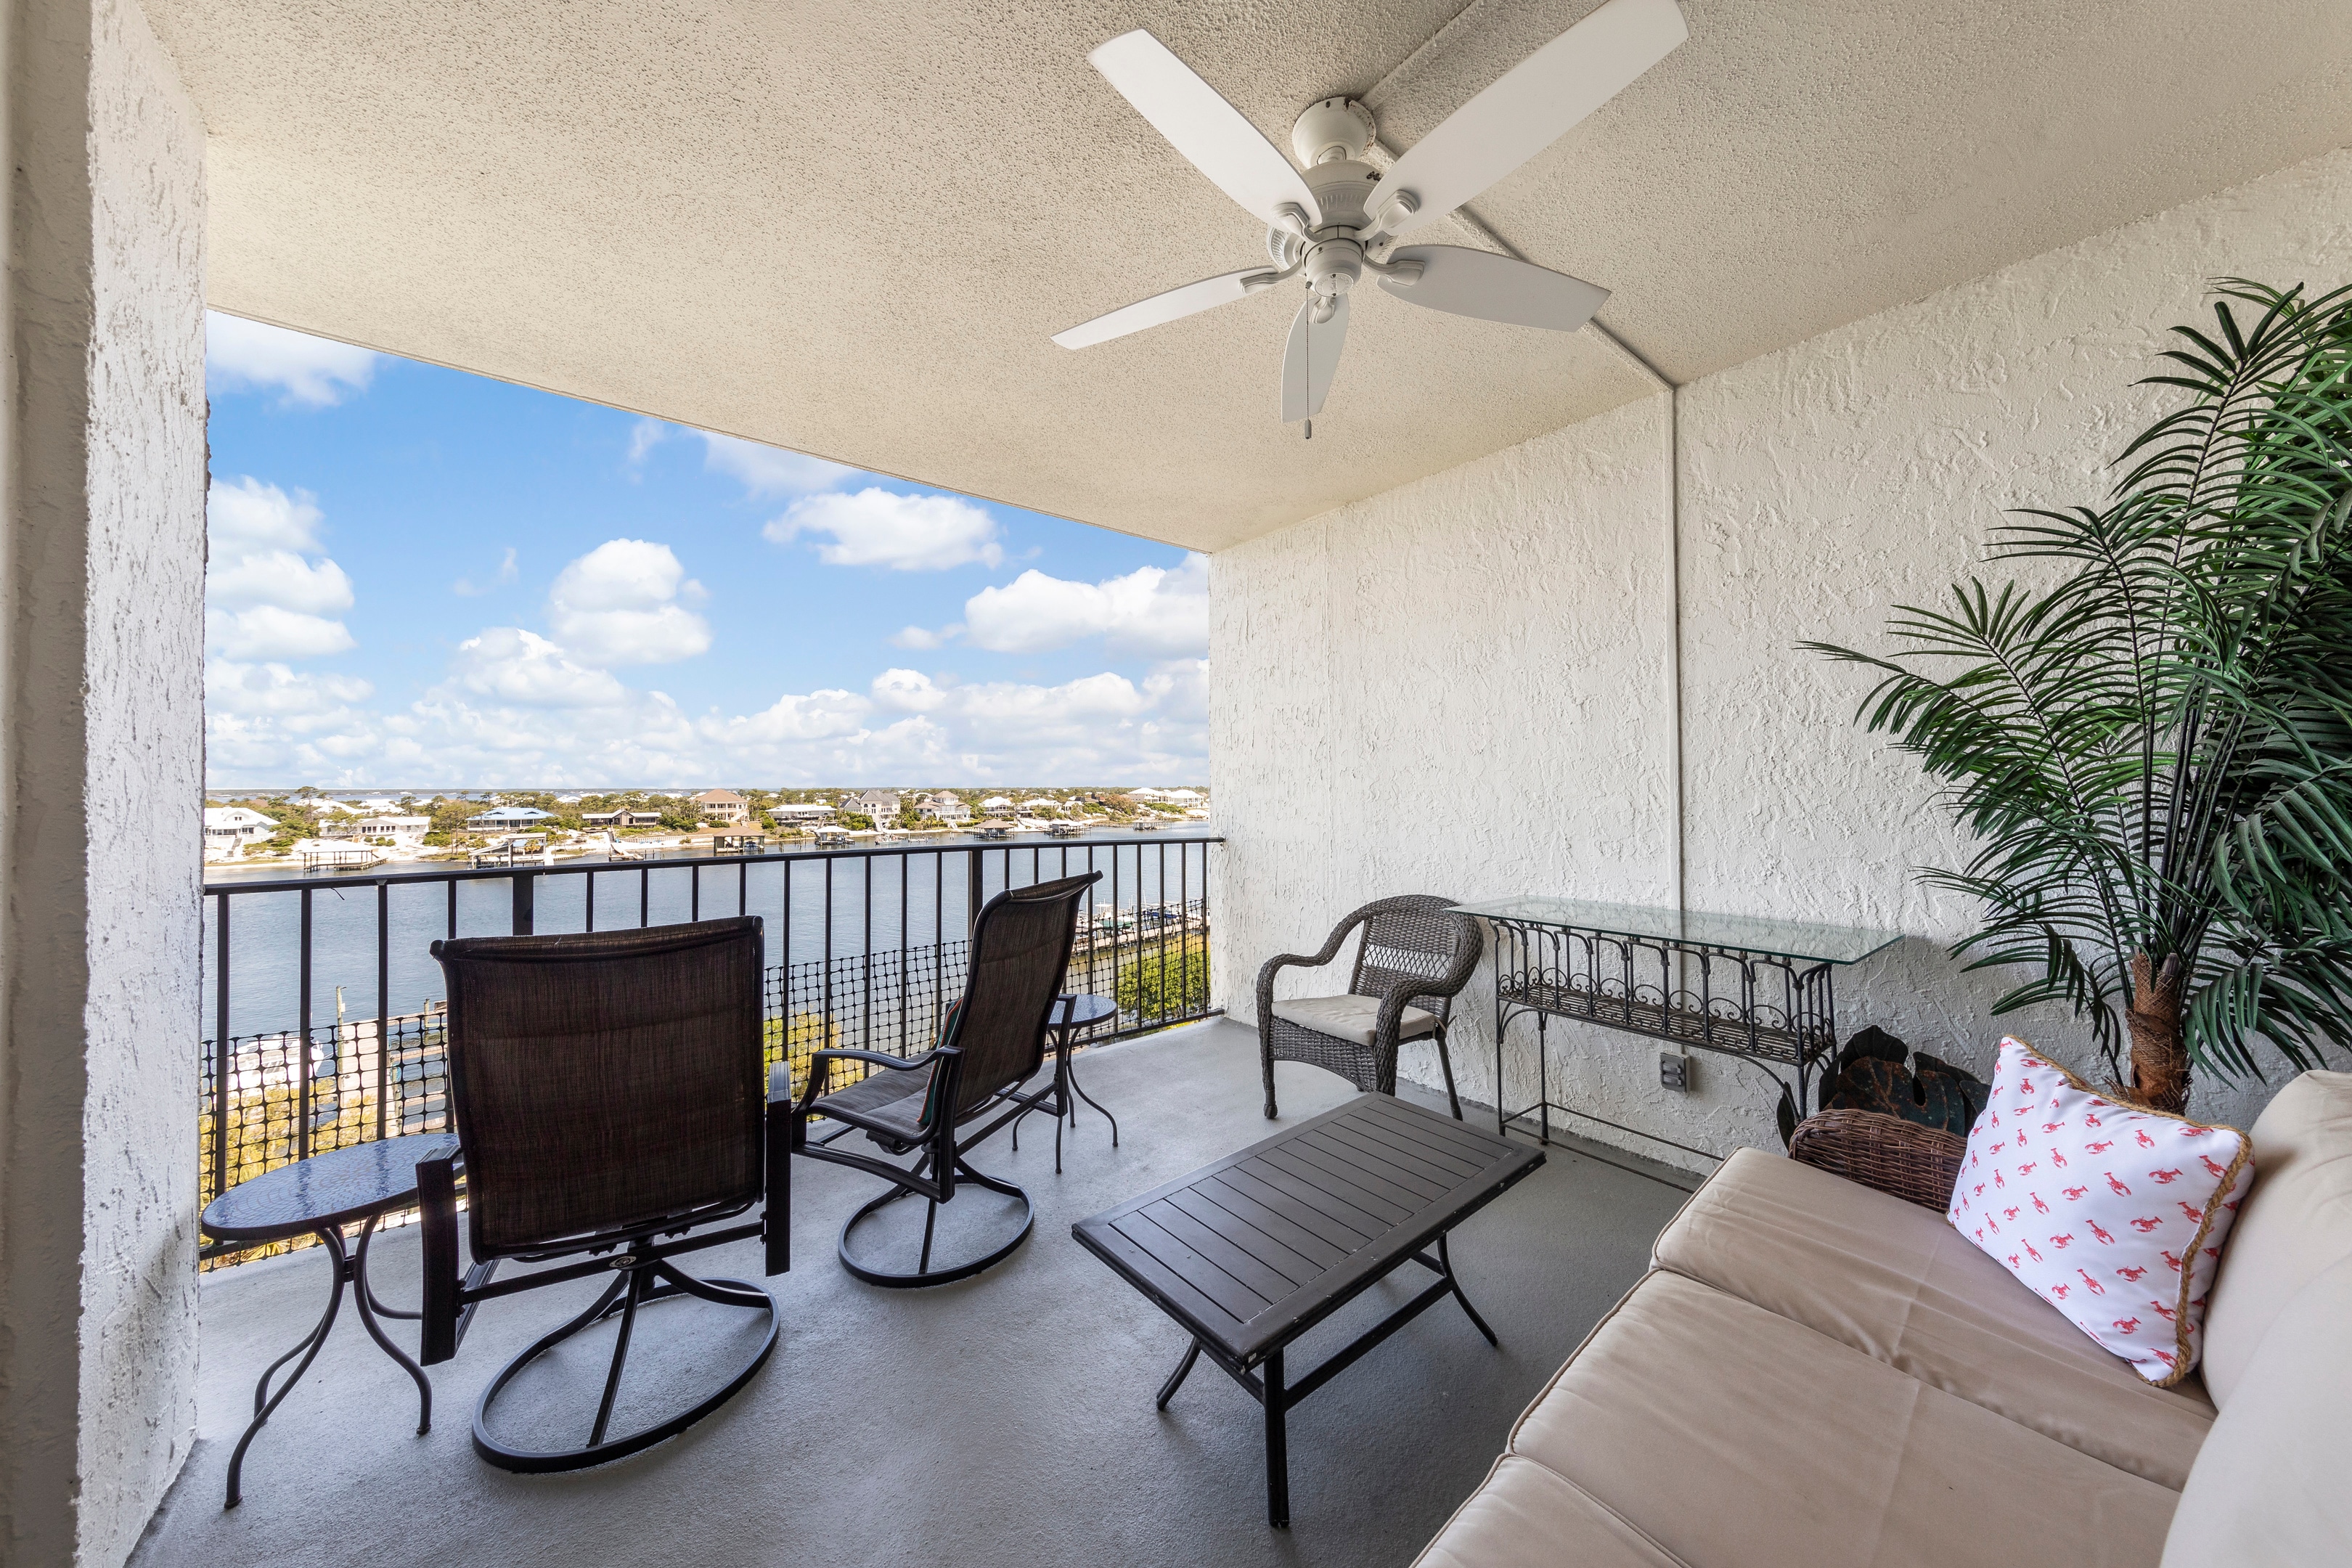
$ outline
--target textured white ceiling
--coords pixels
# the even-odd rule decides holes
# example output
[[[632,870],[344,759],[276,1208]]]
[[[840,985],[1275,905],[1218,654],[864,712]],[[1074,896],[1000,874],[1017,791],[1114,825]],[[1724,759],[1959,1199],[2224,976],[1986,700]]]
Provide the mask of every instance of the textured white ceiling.
[[[814,4],[144,0],[205,115],[210,134],[210,298],[218,308],[1190,546],[1213,549],[1520,441],[1641,395],[1644,386],[1597,341],[1444,317],[1371,292],[1355,309],[1346,362],[1311,443],[1277,421],[1277,366],[1293,298],[1286,289],[1079,353],[1052,346],[1049,333],[1138,297],[1263,258],[1263,232],[1180,160],[1084,61],[1100,40],[1147,25],[1282,146],[1299,107],[1333,92],[1369,96],[1400,150],[1597,0],[830,1]],[[1679,381],[2352,141],[2352,6],[2344,0],[1983,0],[1962,7],[1882,0],[1685,0],[1690,42],[1475,205],[1478,216],[1530,258],[1614,289],[1600,319]]]

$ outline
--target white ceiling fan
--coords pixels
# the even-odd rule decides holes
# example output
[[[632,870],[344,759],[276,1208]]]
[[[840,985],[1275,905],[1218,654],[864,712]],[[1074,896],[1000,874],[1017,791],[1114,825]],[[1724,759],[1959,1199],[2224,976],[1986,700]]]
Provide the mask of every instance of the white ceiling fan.
[[[1139,301],[1055,334],[1053,342],[1073,351],[1154,327],[1303,277],[1306,296],[1289,331],[1281,376],[1284,422],[1308,420],[1322,409],[1346,339],[1349,291],[1369,272],[1393,296],[1435,310],[1505,323],[1570,331],[1581,326],[1609,296],[1602,288],[1490,251],[1443,245],[1397,245],[1398,241],[1475,198],[1608,100],[1685,40],[1688,32],[1675,0],[1611,0],[1487,86],[1382,172],[1361,161],[1376,134],[1372,111],[1346,97],[1318,100],[1300,114],[1291,136],[1304,175],[1235,109],[1148,31],[1133,30],[1099,46],[1087,58],[1187,160],[1267,227],[1266,245],[1274,264],[1212,277]]]

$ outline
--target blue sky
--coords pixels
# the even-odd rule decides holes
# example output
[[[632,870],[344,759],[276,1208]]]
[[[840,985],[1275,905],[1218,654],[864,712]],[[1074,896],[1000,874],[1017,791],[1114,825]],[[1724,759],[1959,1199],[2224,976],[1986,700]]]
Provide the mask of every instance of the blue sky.
[[[840,468],[818,459],[216,314],[208,322],[212,473],[207,679],[209,779],[213,785],[732,784],[1199,783],[1205,780],[1206,563],[1168,546]]]

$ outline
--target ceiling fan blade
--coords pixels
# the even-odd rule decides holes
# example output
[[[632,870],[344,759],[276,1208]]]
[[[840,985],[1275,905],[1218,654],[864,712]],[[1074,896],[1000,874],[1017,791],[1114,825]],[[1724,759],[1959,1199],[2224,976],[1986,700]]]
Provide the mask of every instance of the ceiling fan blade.
[[[1310,297],[1295,318],[1288,338],[1283,366],[1282,408],[1284,423],[1294,423],[1320,414],[1344,348],[1348,321],[1349,297],[1344,293],[1336,297],[1334,311],[1328,321],[1320,323],[1310,321],[1316,301]]]
[[[1242,299],[1254,290],[1254,280],[1265,279],[1255,287],[1267,285],[1278,275],[1268,268],[1259,268],[1231,273],[1191,283],[1121,308],[1054,335],[1052,342],[1069,350],[1081,349]]]
[[[1419,279],[1408,284],[1385,275],[1381,280],[1386,291],[1414,304],[1454,314],[1517,325],[1570,331],[1583,325],[1609,297],[1609,291],[1570,276],[1491,252],[1453,246],[1426,245],[1398,247],[1391,256],[1391,263],[1418,262],[1423,269]]]
[[[1264,223],[1278,227],[1277,211],[1286,205],[1297,205],[1311,226],[1320,214],[1311,192],[1294,165],[1243,115],[1147,30],[1137,29],[1109,40],[1089,54],[1089,61],[1174,147],[1216,185]]]
[[[1376,188],[1382,207],[1398,192],[1411,193],[1416,210],[1380,221],[1390,235],[1407,235],[1473,199],[1562,135],[1685,40],[1688,29],[1675,0],[1612,0],[1530,55],[1470,100],[1400,158]]]

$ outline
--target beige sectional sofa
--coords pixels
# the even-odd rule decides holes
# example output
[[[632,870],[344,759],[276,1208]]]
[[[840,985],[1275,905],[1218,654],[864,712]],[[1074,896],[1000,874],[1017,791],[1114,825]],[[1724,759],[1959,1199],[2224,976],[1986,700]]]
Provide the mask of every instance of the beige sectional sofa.
[[[1697,1192],[1656,1242],[1651,1271],[1613,1308],[1518,1420],[1495,1468],[1419,1558],[1419,1568],[1871,1568],[1895,1564],[2147,1568],[2219,1564],[2352,1565],[2352,1074],[2307,1073],[2283,1089],[2252,1130],[2257,1169],[2210,1297],[2203,1373],[2160,1391],[2091,1341],[1929,1209],[1780,1155],[1740,1151]]]

